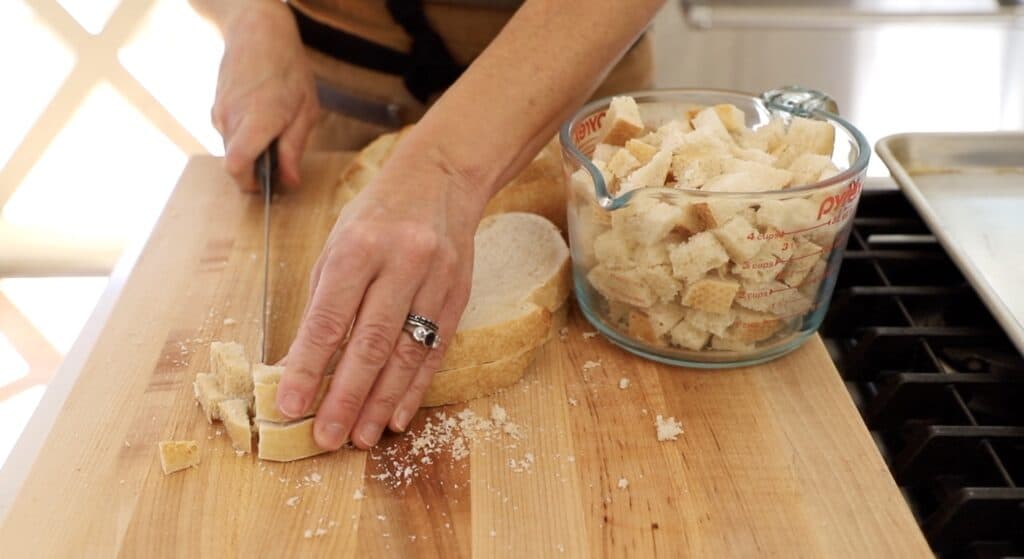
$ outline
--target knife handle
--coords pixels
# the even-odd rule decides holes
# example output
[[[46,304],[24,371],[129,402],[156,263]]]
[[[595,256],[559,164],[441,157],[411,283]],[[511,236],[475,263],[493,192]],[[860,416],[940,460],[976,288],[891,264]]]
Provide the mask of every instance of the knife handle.
[[[257,161],[257,175],[259,178],[261,191],[265,194],[268,189],[273,192],[274,177],[277,172],[278,163],[277,158],[277,139],[274,139],[266,149],[260,155]]]

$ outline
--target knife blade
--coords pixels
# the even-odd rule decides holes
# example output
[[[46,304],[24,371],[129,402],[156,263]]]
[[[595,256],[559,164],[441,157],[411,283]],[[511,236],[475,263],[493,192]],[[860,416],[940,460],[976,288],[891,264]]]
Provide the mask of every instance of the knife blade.
[[[260,322],[260,363],[266,363],[267,351],[269,302],[268,294],[269,290],[270,246],[271,204],[273,189],[273,178],[276,168],[276,151],[277,143],[275,139],[260,156],[258,162],[258,173],[260,181],[261,192],[264,203],[264,230],[263,279]]]

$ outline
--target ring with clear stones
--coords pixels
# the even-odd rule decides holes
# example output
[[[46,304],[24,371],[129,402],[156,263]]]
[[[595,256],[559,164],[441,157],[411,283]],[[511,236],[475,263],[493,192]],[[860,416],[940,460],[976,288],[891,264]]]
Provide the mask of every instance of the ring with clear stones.
[[[410,334],[413,339],[422,345],[431,349],[435,349],[440,346],[441,341],[437,331],[438,329],[436,323],[419,315],[409,314],[405,323],[403,329]]]

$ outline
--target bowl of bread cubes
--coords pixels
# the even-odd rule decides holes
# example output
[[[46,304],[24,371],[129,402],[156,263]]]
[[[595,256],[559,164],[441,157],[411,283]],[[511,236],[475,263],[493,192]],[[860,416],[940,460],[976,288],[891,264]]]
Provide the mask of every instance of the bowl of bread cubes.
[[[568,220],[575,292],[583,314],[606,338],[637,355],[673,365],[712,368],[742,366],[768,361],[794,350],[817,330],[827,309],[853,219],[870,152],[868,142],[857,129],[837,115],[834,102],[822,92],[790,87],[755,96],[727,91],[682,89],[642,92],[600,100],[587,105],[561,127],[560,136],[568,194]]]

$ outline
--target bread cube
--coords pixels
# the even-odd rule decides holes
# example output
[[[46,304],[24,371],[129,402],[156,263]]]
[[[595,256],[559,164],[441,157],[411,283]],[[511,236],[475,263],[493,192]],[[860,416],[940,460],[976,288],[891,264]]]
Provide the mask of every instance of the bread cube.
[[[220,419],[219,410],[219,403],[228,398],[221,389],[216,376],[210,373],[199,373],[196,377],[193,386],[195,398],[203,411],[208,423]]]
[[[780,330],[784,324],[782,320],[774,315],[739,309],[736,313],[736,319],[723,337],[727,339],[745,343],[751,343],[767,339]]]
[[[658,128],[668,123],[675,122],[679,122],[685,124],[689,129],[689,122],[688,111],[692,109],[699,109],[704,107],[691,104],[681,104],[673,102],[646,102],[637,105],[643,122],[649,128]]]
[[[724,225],[711,231],[734,262],[744,262],[749,260],[757,254],[765,242],[762,235],[755,229],[742,216],[735,216]]]
[[[726,279],[706,278],[688,284],[681,299],[682,304],[691,308],[712,313],[726,313],[730,308],[740,288],[740,283]]]
[[[655,266],[653,267],[638,269],[643,280],[650,288],[657,298],[662,302],[672,302],[682,288],[682,284],[672,276],[670,266]]]
[[[158,443],[159,455],[162,469],[165,475],[167,475],[187,468],[197,466],[200,462],[200,458],[197,441],[186,440],[188,441],[162,441]]]
[[[625,149],[619,149],[612,158],[608,161],[607,168],[617,179],[624,179],[632,172],[641,166],[641,162],[629,151]]]
[[[749,260],[734,264],[731,269],[732,273],[739,277],[746,283],[765,283],[776,279],[783,271],[787,265],[786,261],[774,254],[773,249],[774,243],[770,244],[766,241],[756,255]]]
[[[729,199],[719,199],[709,198],[704,201],[692,203],[693,210],[700,221],[704,229],[714,229],[722,226],[732,217],[749,207],[748,202],[743,200]]]
[[[796,287],[802,284],[804,280],[824,253],[823,248],[809,241],[804,242],[795,242],[796,246],[780,278],[783,282],[792,287]]]
[[[755,347],[753,343],[745,342],[739,340],[729,339],[720,336],[714,335],[711,338],[710,349],[718,351],[726,351],[740,353],[748,353],[754,351]]]
[[[731,104],[720,104],[712,107],[719,119],[726,129],[730,133],[746,129],[745,122],[745,115],[743,111]]]
[[[624,96],[619,96],[613,98],[604,116],[600,133],[601,143],[622,146],[626,141],[643,133],[644,127],[636,101],[632,97]]]
[[[684,143],[686,138],[693,130],[687,121],[681,120],[676,120],[664,124],[655,131],[659,137],[658,145],[660,150],[664,151],[675,152]]]
[[[783,141],[790,146],[795,146],[800,154],[807,153],[813,153],[825,156],[831,157],[834,150],[835,130],[830,122],[794,116],[790,122]]]
[[[672,249],[670,254],[673,276],[687,283],[693,283],[700,279],[709,271],[729,262],[729,257],[724,248],[714,235],[708,232],[701,232],[692,236],[685,242]]]
[[[780,190],[791,185],[794,174],[787,170],[774,168],[771,165],[738,159],[731,159],[724,162],[723,169],[725,173],[744,173],[750,176],[754,182],[758,184],[757,191],[765,191]]]
[[[681,201],[676,204],[682,209],[682,214],[673,232],[681,236],[681,240],[685,240],[694,234],[698,233],[705,230],[705,225],[692,201],[688,202]]]
[[[591,158],[594,161],[599,161],[608,163],[617,152],[621,150],[621,147],[603,143],[598,143],[595,148]]]
[[[656,302],[657,298],[650,286],[646,282],[637,270],[616,270],[600,265],[592,269],[587,276],[589,282],[599,293],[608,299],[625,303],[642,308],[648,308]]]
[[[636,139],[631,139],[626,142],[625,147],[641,164],[647,164],[659,150],[658,147],[652,145]]]
[[[669,242],[660,242],[649,245],[640,245],[633,251],[632,258],[636,265],[642,268],[648,268],[660,266],[671,266]],[[666,237],[666,241],[672,236],[671,234]]]
[[[222,392],[229,397],[251,399],[252,395],[252,379],[250,373],[250,365],[246,358],[243,345],[233,342],[212,342],[210,346],[211,368],[219,383]]]
[[[790,289],[784,284],[775,280],[764,283],[744,283],[741,289],[735,299],[736,304],[744,308],[760,312],[769,312],[777,293]]]
[[[676,181],[676,188],[696,189],[701,187],[710,180],[723,172],[723,166],[725,161],[733,157],[728,146],[723,140],[707,130],[690,132],[685,135],[679,145],[675,148],[671,163],[672,173]]]
[[[634,246],[620,235],[617,230],[609,230],[599,235],[593,242],[593,248],[597,261],[604,266],[614,269],[629,269],[634,267],[635,263],[632,257]]]
[[[252,428],[248,413],[248,401],[240,399],[232,399],[221,402],[220,407],[220,414],[233,446],[238,452],[252,453]]]
[[[763,201],[756,213],[756,221],[759,226],[776,230],[789,236],[813,227],[818,222],[818,205],[806,198],[791,198],[793,199],[780,200],[772,199]]]
[[[650,196],[635,196],[627,206],[612,212],[612,228],[625,239],[645,246],[651,245],[664,239],[677,225],[683,217],[683,210],[676,205],[660,201]]]
[[[614,325],[628,328],[629,316],[635,309],[631,305],[617,301],[608,299],[606,300],[608,312],[607,315],[609,321]]]
[[[672,160],[672,152],[664,149],[663,149],[652,157],[650,161],[629,174],[628,178],[623,181],[621,185],[621,193],[625,193],[639,188],[650,187],[664,187]]]
[[[686,321],[699,330],[707,331],[715,335],[724,335],[727,330],[735,321],[737,316],[735,311],[730,309],[723,313],[712,313],[695,309],[690,309],[686,314]]]
[[[719,138],[728,143],[732,143],[733,140],[718,113],[713,107],[709,107],[698,112],[691,120],[691,124],[696,131],[707,131]]]
[[[672,344],[679,347],[696,351],[701,350],[707,343],[710,336],[709,332],[701,330],[686,321],[682,321],[670,330],[670,339]]]
[[[773,118],[768,122],[754,129],[752,133],[742,135],[738,138],[740,147],[756,149],[769,153],[776,151],[783,142],[786,131],[785,124],[781,119]]]
[[[817,300],[819,291],[828,270],[828,263],[826,259],[818,259],[805,279],[799,290],[803,295],[813,301]]]
[[[815,183],[821,180],[823,173],[827,174],[826,178],[834,175],[838,171],[830,158],[825,156],[814,153],[804,153],[793,160],[789,167],[793,175],[793,186],[801,186]]]
[[[684,319],[685,310],[677,304],[657,304],[645,311],[633,310],[629,315],[629,324],[628,331],[629,335],[652,345],[662,345],[661,338]]]
[[[733,158],[762,164],[763,165],[774,166],[775,162],[775,158],[770,154],[762,150],[754,148],[745,148],[738,145],[734,145],[730,147],[730,154]]]

